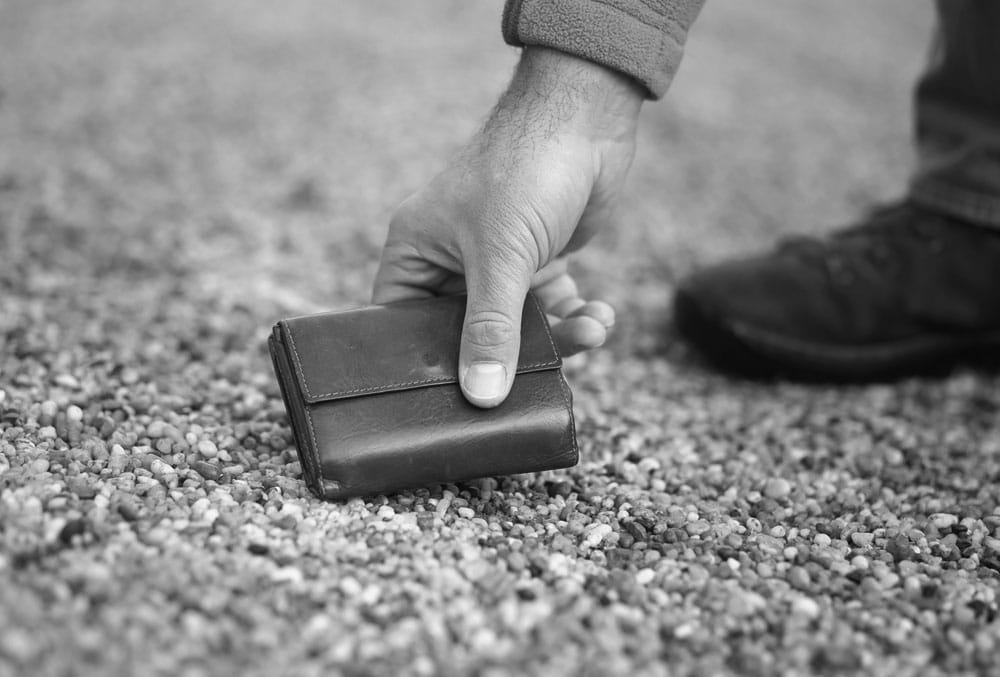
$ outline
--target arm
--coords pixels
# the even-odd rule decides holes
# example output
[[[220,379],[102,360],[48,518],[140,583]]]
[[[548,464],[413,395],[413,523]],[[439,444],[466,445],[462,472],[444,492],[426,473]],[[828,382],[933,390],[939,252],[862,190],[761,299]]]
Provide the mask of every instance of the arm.
[[[634,154],[638,116],[643,100],[652,94],[637,78],[591,60],[542,45],[527,45],[510,84],[484,126],[431,182],[404,202],[393,217],[372,296],[376,304],[466,289],[468,301],[459,361],[460,381],[468,401],[487,408],[501,404],[511,388],[519,347],[520,312],[528,289],[534,287],[549,312],[563,319],[553,330],[564,353],[601,345],[614,314],[605,304],[584,302],[559,256],[580,247],[603,225],[614,220],[615,204]],[[522,9],[535,4],[532,0],[508,4],[508,17],[514,4]]]

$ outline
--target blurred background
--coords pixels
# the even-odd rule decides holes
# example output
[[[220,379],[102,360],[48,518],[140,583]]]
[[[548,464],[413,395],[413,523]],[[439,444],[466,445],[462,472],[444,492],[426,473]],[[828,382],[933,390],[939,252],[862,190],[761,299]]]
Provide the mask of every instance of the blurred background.
[[[413,3],[306,0],[251,4],[226,0],[135,3],[124,0],[50,1],[0,4],[0,273],[5,284],[33,295],[58,293],[59,305],[112,306],[133,318],[157,311],[190,316],[183,304],[196,299],[220,310],[241,303],[262,327],[278,315],[365,303],[390,213],[399,201],[429,178],[481,122],[508,79],[517,54],[499,39],[500,2],[441,0]],[[911,160],[909,90],[924,60],[932,20],[929,3],[775,0],[764,3],[712,0],[693,29],[680,73],[664,101],[647,104],[623,218],[580,256],[577,266],[589,292],[612,301],[620,310],[619,342],[642,351],[660,346],[672,279],[697,264],[767,246],[781,232],[828,229],[903,189]],[[27,311],[4,296],[7,328]]]

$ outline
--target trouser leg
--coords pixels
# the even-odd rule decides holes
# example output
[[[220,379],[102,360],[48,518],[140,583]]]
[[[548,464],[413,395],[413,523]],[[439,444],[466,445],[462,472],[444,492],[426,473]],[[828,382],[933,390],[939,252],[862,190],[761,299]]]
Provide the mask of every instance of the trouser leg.
[[[916,202],[961,218],[1000,227],[1000,2],[993,0],[937,0],[939,25],[929,66],[916,88],[916,139],[919,162],[911,184],[910,195]]]

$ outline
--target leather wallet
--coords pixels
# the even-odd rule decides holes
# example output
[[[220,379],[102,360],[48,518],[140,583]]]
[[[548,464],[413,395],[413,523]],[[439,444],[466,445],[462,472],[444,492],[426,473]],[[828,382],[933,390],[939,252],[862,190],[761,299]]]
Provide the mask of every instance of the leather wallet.
[[[416,300],[292,318],[278,322],[268,341],[307,485],[322,498],[339,499],[490,476],[524,473],[573,466],[578,460],[571,394],[561,371],[562,362],[551,336],[545,315],[534,296],[529,295],[524,308],[519,362],[513,388],[504,403],[493,409],[480,409],[465,401],[458,383],[458,357],[466,303],[465,295]]]

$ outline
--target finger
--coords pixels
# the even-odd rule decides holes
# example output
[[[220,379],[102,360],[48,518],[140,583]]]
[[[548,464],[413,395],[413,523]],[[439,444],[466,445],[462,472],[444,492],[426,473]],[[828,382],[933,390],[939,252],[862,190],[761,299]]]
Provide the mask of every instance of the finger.
[[[567,314],[563,315],[566,319],[582,316],[586,316],[594,319],[607,329],[611,327],[615,324],[616,315],[612,306],[605,302],[596,300],[583,303]]]
[[[532,289],[537,292],[537,290],[560,276],[568,274],[568,259],[565,257],[558,257],[544,266],[532,276]]]
[[[557,259],[557,261],[548,265],[533,278],[532,290],[544,308],[550,312],[553,307],[564,299],[579,297],[579,292],[573,277],[566,272],[566,264],[565,259]]]
[[[560,322],[552,327],[552,334],[561,355],[568,356],[587,350],[593,349],[603,345],[607,337],[607,328],[592,317],[586,316],[578,316]]]
[[[372,303],[377,304],[385,304],[412,299],[425,298],[434,296],[435,294],[425,287],[405,282],[383,282],[377,282],[373,288]]]
[[[566,318],[586,306],[586,301],[578,297],[567,297],[554,304],[547,312],[559,318]]]
[[[416,256],[402,253],[387,245],[383,253],[383,257],[373,285],[372,303],[383,304],[412,299],[435,296],[438,290],[450,283],[456,275]]]
[[[533,270],[527,258],[516,251],[507,249],[502,252],[482,252],[471,261],[466,274],[468,298],[459,359],[459,373],[463,392],[470,403],[480,407],[488,408],[497,406],[508,396],[515,375],[520,344],[520,333],[522,309],[529,288]]]

